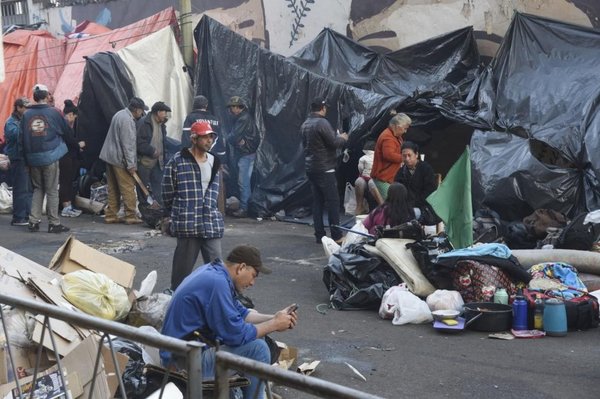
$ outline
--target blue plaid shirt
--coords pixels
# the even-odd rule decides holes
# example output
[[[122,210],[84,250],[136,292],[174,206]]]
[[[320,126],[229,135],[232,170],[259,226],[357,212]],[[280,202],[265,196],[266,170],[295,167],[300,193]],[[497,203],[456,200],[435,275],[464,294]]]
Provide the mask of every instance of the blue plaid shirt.
[[[215,156],[209,184],[203,197],[201,183],[201,171],[198,164],[188,149],[185,148],[175,154],[165,167],[162,183],[162,195],[166,216],[170,216],[172,220],[171,228],[174,236],[182,238],[195,237],[210,239],[223,237],[224,227],[223,217],[218,208],[219,180],[220,160]]]

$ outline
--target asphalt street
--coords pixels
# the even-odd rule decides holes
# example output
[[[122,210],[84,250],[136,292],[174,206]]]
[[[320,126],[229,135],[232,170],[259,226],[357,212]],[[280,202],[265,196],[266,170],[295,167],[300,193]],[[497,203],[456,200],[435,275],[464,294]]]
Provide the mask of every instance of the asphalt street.
[[[430,324],[395,326],[388,320],[382,320],[375,311],[339,311],[326,308],[328,293],[322,281],[322,270],[327,261],[321,246],[315,244],[310,226],[266,220],[227,218],[223,245],[224,253],[239,243],[253,244],[262,250],[263,259],[274,271],[271,275],[259,276],[255,286],[246,292],[259,310],[267,312],[275,311],[293,302],[299,305],[299,325],[292,331],[274,334],[273,338],[299,349],[299,362],[322,360],[313,376],[387,398],[537,398],[600,397],[600,329],[581,332],[571,332],[563,338],[519,339],[508,341],[491,339],[484,333],[468,331],[452,335],[435,332]],[[155,292],[169,287],[172,254],[175,246],[175,238],[152,235],[150,229],[141,226],[105,225],[100,217],[83,215],[75,219],[62,218],[75,237],[85,243],[104,250],[136,266],[136,287],[151,270],[157,270],[159,277]],[[29,233],[26,227],[10,227],[10,215],[0,215],[0,245],[47,266],[55,252],[68,236],[45,233],[47,227],[44,220],[39,233]],[[285,398],[304,398],[313,396],[277,386],[274,390]],[[365,382],[345,364],[350,364],[366,377]],[[316,307],[327,309],[323,314]]]

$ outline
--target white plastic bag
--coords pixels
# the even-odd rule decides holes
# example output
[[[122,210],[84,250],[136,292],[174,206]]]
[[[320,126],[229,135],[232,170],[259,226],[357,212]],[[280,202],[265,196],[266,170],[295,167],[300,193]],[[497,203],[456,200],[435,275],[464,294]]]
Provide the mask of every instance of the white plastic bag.
[[[360,234],[352,233],[354,232],[348,232],[345,237],[342,246],[341,251],[344,252],[350,245],[359,244],[367,241],[367,237]],[[368,231],[361,221],[357,221],[351,230],[366,234],[368,234]]]
[[[355,191],[354,187],[351,183],[347,182],[346,185],[344,199],[344,205],[345,213],[348,214],[354,215],[356,211],[356,202]]]
[[[79,309],[87,313],[104,319],[113,320],[119,320],[124,318],[128,313],[131,307],[127,294],[124,288],[120,286],[103,274],[94,272],[87,270],[79,270],[64,275],[62,280],[61,287],[65,296],[68,301]]]
[[[409,292],[405,284],[400,285],[389,288],[383,296],[379,311],[380,317],[387,319],[393,317],[392,324],[397,325],[410,324],[419,324],[434,321],[427,304],[415,295]]]
[[[324,251],[327,258],[329,258],[331,255],[336,254],[340,251],[340,245],[336,243],[333,239],[326,236],[323,236],[321,239]]]
[[[0,213],[12,213],[12,208],[13,200],[12,191],[5,182],[0,184]]]
[[[462,311],[464,304],[462,297],[458,291],[444,290],[438,290],[426,297],[426,302],[429,307],[431,311],[440,310],[451,310]]]

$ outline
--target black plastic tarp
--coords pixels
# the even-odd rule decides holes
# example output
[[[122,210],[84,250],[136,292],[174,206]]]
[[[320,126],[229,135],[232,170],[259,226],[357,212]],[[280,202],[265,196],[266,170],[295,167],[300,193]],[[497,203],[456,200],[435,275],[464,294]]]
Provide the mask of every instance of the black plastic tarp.
[[[323,270],[323,281],[330,295],[330,303],[332,307],[339,310],[348,309],[378,309],[385,292],[391,287],[400,284],[401,280],[391,267],[379,257],[370,254],[360,247],[356,247],[349,252],[342,252],[332,255]]]
[[[301,49],[290,58],[294,63],[320,75],[356,87],[382,94],[400,96],[405,98],[414,97],[419,93],[432,92],[441,97],[464,96],[460,88],[469,87],[475,77],[475,73],[479,62],[479,55],[473,35],[472,27],[466,27],[393,52],[382,54],[361,45],[330,29],[325,29],[309,44]]]
[[[310,100],[318,96],[326,97],[331,105],[327,117],[335,129],[348,132],[351,136],[347,145],[352,160],[341,167],[343,181],[356,177],[356,162],[362,153],[362,147],[367,138],[375,139],[389,121],[391,110],[400,109],[409,113],[417,125],[434,121],[429,104],[422,106],[416,101],[416,97],[445,99],[450,93],[453,101],[458,101],[463,93],[458,85],[475,76],[477,53],[470,29],[451,33],[452,39],[435,39],[430,48],[432,54],[428,58],[426,49],[396,53],[383,57],[326,29],[314,43],[314,52],[310,43],[300,53],[288,59],[261,48],[205,15],[194,31],[198,50],[195,89],[196,94],[205,94],[210,100],[212,110],[224,123],[223,133],[228,131],[230,122],[225,105],[231,96],[238,95],[245,98],[263,138],[257,154],[255,169],[256,184],[250,203],[250,211],[259,215],[270,215],[281,209],[289,210],[310,204],[310,193],[305,176],[303,151],[299,130],[308,113]],[[338,57],[330,56],[319,72],[308,71],[310,61],[299,62],[310,54],[318,54],[326,43],[336,42]],[[349,66],[367,65],[374,59],[379,59],[380,67],[360,68],[354,72],[355,81],[349,78]],[[414,65],[410,67],[410,53],[415,56]],[[364,90],[361,86],[381,91]],[[385,82],[395,82],[386,88]]]
[[[471,152],[473,171],[473,184],[476,204],[488,205],[507,220],[521,219],[534,209],[547,208],[563,212],[571,216],[584,211],[600,208],[600,192],[598,188],[598,179],[600,171],[600,115],[598,108],[600,88],[598,54],[600,47],[600,31],[538,17],[516,13],[497,55],[475,86],[473,92],[478,103],[475,112],[468,117],[458,111],[453,117],[467,121],[479,120],[481,126],[490,125],[492,131],[478,131],[473,134]]]
[[[134,92],[130,77],[124,64],[117,54],[108,52],[102,52],[86,58],[81,96],[78,104],[80,116],[77,121],[77,136],[86,142],[86,147],[83,156],[84,166],[89,169],[97,161],[113,116],[116,112],[126,107]]]

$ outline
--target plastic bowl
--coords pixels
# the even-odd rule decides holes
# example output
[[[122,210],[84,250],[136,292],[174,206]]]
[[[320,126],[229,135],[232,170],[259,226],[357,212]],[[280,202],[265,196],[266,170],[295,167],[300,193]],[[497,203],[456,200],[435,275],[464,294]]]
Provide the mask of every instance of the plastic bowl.
[[[460,314],[460,312],[455,310],[448,309],[446,310],[437,310],[432,312],[432,317],[433,315],[434,320],[439,321],[451,319],[456,319]]]

